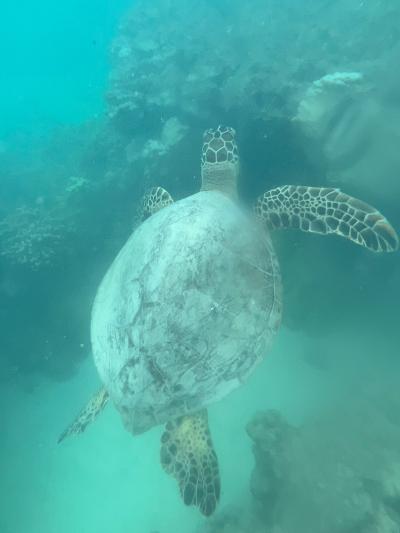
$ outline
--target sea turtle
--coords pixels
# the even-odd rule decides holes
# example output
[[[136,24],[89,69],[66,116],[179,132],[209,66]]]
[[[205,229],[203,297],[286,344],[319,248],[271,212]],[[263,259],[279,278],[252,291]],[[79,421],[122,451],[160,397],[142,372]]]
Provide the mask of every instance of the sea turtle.
[[[375,252],[389,252],[397,249],[399,242],[395,230],[376,209],[336,189],[288,185],[272,189],[259,197],[252,212],[241,206],[237,199],[239,160],[234,129],[221,126],[204,132],[201,169],[202,185],[200,192],[176,202],[167,191],[157,186],[145,198],[145,214],[150,216],[135,230],[110,267],[99,287],[92,310],[91,337],[95,364],[104,386],[60,437],[82,432],[104,407],[109,398],[120,413],[126,428],[135,435],[156,425],[166,424],[161,439],[161,463],[165,470],[177,479],[184,503],[197,506],[207,517],[215,510],[220,494],[218,463],[207,421],[207,406],[223,397],[244,382],[266,354],[281,321],[281,282],[278,262],[270,237],[270,229],[295,228],[308,232],[340,235]]]

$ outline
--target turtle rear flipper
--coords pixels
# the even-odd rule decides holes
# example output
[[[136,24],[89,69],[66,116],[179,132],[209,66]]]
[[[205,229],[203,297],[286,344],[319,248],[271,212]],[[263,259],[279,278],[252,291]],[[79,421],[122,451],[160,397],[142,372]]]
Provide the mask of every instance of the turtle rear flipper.
[[[58,443],[62,442],[66,437],[84,432],[86,428],[98,415],[105,407],[109,399],[109,395],[105,388],[101,388],[97,393],[93,395],[87,404],[69,426],[61,434],[58,439]]]
[[[399,245],[399,239],[395,231],[388,221],[377,209],[358,199],[350,196],[335,188],[326,188],[286,185],[266,192],[258,198],[255,207],[256,214],[266,221],[269,229],[278,229],[293,228],[308,232],[323,234],[335,234],[346,238],[375,252],[389,252],[397,250]]]
[[[220,482],[217,456],[214,450],[208,425],[208,418],[206,409],[192,415],[180,417],[167,423],[161,439],[161,463],[165,471],[177,479],[182,499],[186,505],[196,505],[204,516],[209,516],[215,511],[220,495]]]

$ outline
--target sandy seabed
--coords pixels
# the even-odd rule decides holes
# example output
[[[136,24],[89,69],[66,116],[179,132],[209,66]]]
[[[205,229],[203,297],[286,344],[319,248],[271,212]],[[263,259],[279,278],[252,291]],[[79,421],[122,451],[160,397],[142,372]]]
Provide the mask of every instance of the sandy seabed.
[[[164,473],[159,462],[159,441],[162,429],[158,427],[135,438],[125,431],[115,409],[110,405],[84,434],[57,445],[57,437],[100,384],[90,357],[82,364],[78,375],[70,381],[60,383],[30,378],[30,392],[16,383],[3,386],[0,392],[3,419],[0,445],[2,465],[0,483],[1,500],[0,531],[4,533],[195,533],[204,521],[196,509],[185,507],[181,501],[175,481]],[[249,480],[254,461],[245,426],[255,412],[266,409],[279,409],[291,423],[297,424],[309,415],[324,408],[337,393],[337,380],[333,374],[310,364],[304,356],[310,348],[310,340],[300,334],[282,330],[271,352],[246,384],[210,409],[210,424],[220,464],[223,491],[218,512],[231,506],[243,505],[250,499]]]

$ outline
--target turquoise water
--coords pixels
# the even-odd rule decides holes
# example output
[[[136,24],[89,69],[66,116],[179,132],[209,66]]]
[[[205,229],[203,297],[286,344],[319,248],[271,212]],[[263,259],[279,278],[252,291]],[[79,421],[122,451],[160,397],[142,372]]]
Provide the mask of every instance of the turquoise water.
[[[0,24],[2,56],[1,119],[1,134],[12,133],[19,129],[35,130],[62,124],[83,121],[104,110],[104,92],[109,71],[108,53],[110,40],[115,33],[119,17],[132,2],[119,0],[111,4],[105,0],[92,4],[75,1],[64,3],[41,2],[36,4],[26,0],[17,3],[6,0]]]
[[[175,479],[164,472],[160,464],[161,425],[135,437],[125,430],[118,411],[110,404],[84,433],[56,444],[60,434],[101,385],[91,353],[90,313],[98,285],[117,254],[141,220],[141,197],[151,186],[162,185],[178,200],[198,191],[201,183],[200,158],[203,130],[223,122],[236,128],[240,157],[239,195],[247,209],[262,192],[283,184],[338,187],[378,208],[398,232],[400,228],[399,194],[400,82],[397,65],[400,52],[400,9],[397,2],[294,0],[271,1],[255,0],[253,5],[225,0],[216,5],[206,0],[101,2],[5,3],[0,21],[1,78],[0,93],[0,402],[2,429],[0,440],[0,533],[395,533],[400,531],[400,400],[398,395],[400,270],[398,253],[374,253],[343,238],[277,230],[272,236],[283,278],[283,324],[269,353],[244,384],[209,408],[209,424],[220,467],[221,497],[215,513],[208,519],[183,503]]]

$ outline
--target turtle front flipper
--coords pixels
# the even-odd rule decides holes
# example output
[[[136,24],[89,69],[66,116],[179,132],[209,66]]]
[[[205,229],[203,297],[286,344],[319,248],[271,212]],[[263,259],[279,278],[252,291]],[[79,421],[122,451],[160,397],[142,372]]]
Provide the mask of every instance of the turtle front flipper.
[[[85,431],[86,427],[93,421],[104,408],[108,402],[109,396],[105,388],[101,388],[96,394],[92,396],[88,403],[74,420],[63,432],[58,439],[58,443],[59,443],[69,436],[79,434]]]
[[[183,416],[167,423],[161,439],[161,463],[165,471],[173,476],[178,482],[180,492],[185,504],[197,506],[203,515],[209,516],[215,511],[220,495],[220,480],[217,456],[214,450],[208,423],[207,411],[203,410],[190,416]]]
[[[174,201],[171,195],[164,188],[157,186],[149,190],[144,196],[142,200],[142,204],[143,220],[148,218],[155,213],[165,207],[175,202]]]
[[[389,252],[397,250],[399,245],[399,239],[394,229],[387,220],[377,209],[358,199],[350,196],[335,188],[326,188],[286,185],[266,192],[258,198],[255,207],[255,213],[265,221],[270,229],[280,229],[293,228],[308,232],[323,234],[335,234],[346,238],[375,252]]]

